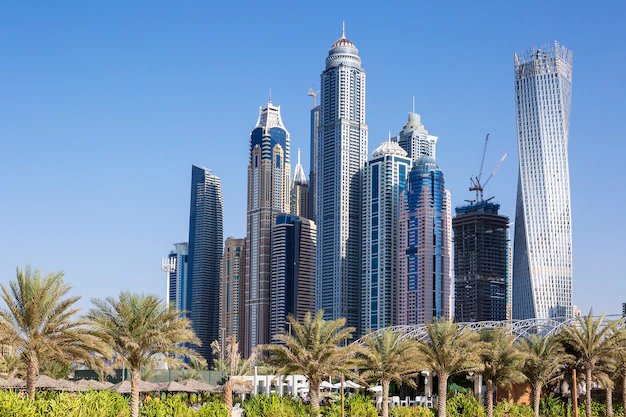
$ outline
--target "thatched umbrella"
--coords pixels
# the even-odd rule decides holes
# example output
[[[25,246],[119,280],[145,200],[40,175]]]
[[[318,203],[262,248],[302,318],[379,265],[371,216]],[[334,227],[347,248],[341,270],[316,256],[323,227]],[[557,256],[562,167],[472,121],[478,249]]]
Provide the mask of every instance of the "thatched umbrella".
[[[43,390],[66,391],[76,391],[77,387],[70,382],[62,379],[55,379],[50,377],[46,375],[38,375],[35,381],[35,388]]]
[[[25,383],[22,379],[14,377],[7,380],[4,380],[0,381],[0,388],[4,389],[8,389],[25,388],[26,384]]]
[[[243,384],[239,383],[234,383],[232,392],[235,394],[249,394],[252,392],[252,388]],[[224,391],[224,387],[225,386],[221,385],[217,387],[217,392],[219,393],[223,393]]]
[[[77,381],[76,380],[75,384],[79,390],[83,391],[87,391],[90,389],[96,390],[100,390],[105,389],[113,385],[106,385],[100,381],[94,380],[82,379]]]
[[[170,381],[168,382],[164,382],[158,385],[157,392],[174,393],[195,393],[199,391],[189,386],[184,385],[175,381]]]
[[[131,381],[126,380],[110,387],[109,390],[113,392],[122,393],[126,394],[131,392]],[[139,381],[139,393],[152,392],[158,392],[158,384],[152,383],[145,381]]]
[[[202,381],[199,381],[191,379],[186,380],[179,382],[183,385],[195,390],[197,392],[205,392],[216,393],[221,392],[219,388],[215,386],[207,384]]]

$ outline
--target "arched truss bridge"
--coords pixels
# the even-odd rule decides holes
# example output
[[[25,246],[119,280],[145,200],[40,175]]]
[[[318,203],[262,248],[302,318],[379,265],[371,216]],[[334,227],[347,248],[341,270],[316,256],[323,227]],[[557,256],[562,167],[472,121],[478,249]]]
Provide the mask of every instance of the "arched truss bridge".
[[[565,317],[560,318],[540,319],[511,320],[503,321],[491,321],[464,323],[458,323],[459,327],[479,331],[484,329],[505,328],[509,328],[511,332],[516,335],[516,340],[522,338],[526,338],[533,334],[551,335],[557,333],[564,327],[578,324],[577,318]],[[428,337],[425,323],[418,325],[405,325],[390,327],[395,332],[401,332],[403,335],[402,339],[424,340]],[[605,324],[612,320],[613,315],[609,316],[605,316],[603,322]],[[361,344],[361,338],[356,342]]]

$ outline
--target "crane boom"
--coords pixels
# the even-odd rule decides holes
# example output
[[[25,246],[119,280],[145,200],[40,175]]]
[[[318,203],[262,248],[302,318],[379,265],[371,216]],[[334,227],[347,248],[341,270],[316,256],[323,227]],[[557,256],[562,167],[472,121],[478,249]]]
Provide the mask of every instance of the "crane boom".
[[[477,178],[478,180],[481,178],[483,170],[484,162],[486,154],[487,146],[488,146],[489,132],[486,137],[483,151],[480,168],[479,171]]]
[[[317,107],[316,106],[316,100],[317,94],[321,91],[314,92],[314,91],[310,85],[309,87],[308,96],[314,97],[313,98],[313,108]]]
[[[487,184],[493,176],[498,170],[501,165],[504,161],[508,155],[508,153],[505,153],[504,155],[496,166],[487,180],[482,186],[482,188],[486,187]]]

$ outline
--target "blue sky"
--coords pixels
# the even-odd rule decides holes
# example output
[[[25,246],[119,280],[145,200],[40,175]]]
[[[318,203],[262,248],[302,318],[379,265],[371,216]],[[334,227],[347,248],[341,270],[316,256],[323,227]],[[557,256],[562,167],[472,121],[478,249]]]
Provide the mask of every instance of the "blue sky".
[[[0,165],[0,284],[15,278],[15,268],[29,263],[44,270],[64,270],[74,293],[83,295],[80,305],[88,308],[90,298],[115,295],[122,289],[165,294],[165,277],[159,263],[177,241],[187,241],[191,163],[211,168],[222,178],[225,204],[225,236],[244,237],[248,137],[271,87],[274,104],[281,105],[283,120],[291,135],[292,161],[300,146],[306,173],[309,169],[309,84],[317,88],[329,46],[341,35],[341,21],[346,20],[346,35],[358,46],[367,75],[367,116],[370,152],[404,125],[414,95],[417,110],[430,133],[439,136],[437,155],[455,206],[470,198],[469,176],[476,171],[486,133],[491,133],[485,168],[490,170],[506,151],[510,154],[486,190],[502,205],[501,211],[513,220],[518,167],[514,109],[513,52],[557,40],[575,52],[570,147],[574,251],[574,301],[585,313],[592,305],[596,311],[619,312],[626,297],[623,238],[626,231],[620,212],[625,205],[624,112],[626,52],[625,2],[420,2],[216,2],[196,1],[60,2],[1,2],[0,7]]]

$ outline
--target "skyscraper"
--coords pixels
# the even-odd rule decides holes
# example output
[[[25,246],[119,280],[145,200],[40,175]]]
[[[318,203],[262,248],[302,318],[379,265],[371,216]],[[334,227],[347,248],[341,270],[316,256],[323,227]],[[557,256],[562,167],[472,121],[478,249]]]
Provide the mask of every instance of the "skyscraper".
[[[318,233],[317,262],[317,308],[325,309],[325,319],[347,318],[347,326],[355,326],[359,335],[360,315],[361,244],[361,171],[365,167],[368,156],[368,130],[365,117],[365,75],[356,46],[342,32],[342,37],[333,43],[326,59],[326,67],[321,76],[321,90],[320,121],[318,143],[316,191],[317,206],[316,221]]]
[[[224,246],[224,252],[221,265],[220,308],[220,339],[234,335],[239,344],[241,341],[241,335],[245,331],[243,325],[244,322],[243,317],[244,295],[243,274],[245,270],[245,239],[228,237]]]
[[[162,268],[167,274],[167,288],[166,301],[169,306],[184,312],[187,308],[186,291],[188,280],[188,242],[174,244],[174,250],[170,251],[167,259],[162,261]]]
[[[415,162],[422,156],[429,156],[436,159],[436,145],[438,138],[437,136],[429,135],[420,119],[420,115],[410,111],[408,114],[408,120],[397,137],[393,138],[407,153],[410,159]]]
[[[389,140],[380,145],[374,152],[363,173],[363,194],[362,251],[361,314],[361,328],[364,333],[367,329],[376,330],[397,324],[397,304],[398,300],[397,287],[398,281],[397,262],[399,248],[398,235],[398,225],[401,193],[406,190],[408,174],[412,165],[411,161],[407,156],[407,152],[400,147],[397,142]]]
[[[572,238],[568,148],[572,78],[572,52],[561,46],[555,41],[549,48],[539,49],[534,47],[523,53],[514,55],[519,168],[519,177],[516,209],[513,278],[513,318],[518,319],[572,316]]]
[[[290,213],[305,218],[310,219],[310,190],[304,172],[302,165],[300,163],[300,149],[298,149],[298,161],[295,167],[291,190],[290,200],[291,208]]]
[[[409,175],[408,191],[403,193],[401,201],[400,228],[400,246],[398,267],[399,279],[398,325],[419,324],[432,321],[433,318],[451,318],[451,242],[452,238],[451,219],[451,199],[449,191],[445,189],[444,177],[433,158],[428,156],[422,156],[414,165]]]
[[[281,118],[280,107],[273,106],[270,100],[266,106],[261,108],[257,123],[250,136],[250,155],[248,169],[247,226],[246,243],[245,318],[246,333],[243,345],[243,352],[247,357],[256,345],[270,343],[270,294],[271,272],[271,230],[278,213],[290,211],[290,140]]]
[[[471,322],[507,320],[507,311],[508,237],[509,218],[498,214],[499,204],[486,201],[480,201],[456,208],[456,216],[452,222],[454,233],[455,312],[455,322]]]
[[[320,106],[316,104],[316,95],[311,88],[309,94],[313,96],[313,107],[311,111],[310,154],[309,194],[309,209],[310,219],[316,222],[315,218],[317,211],[317,193],[316,189],[317,175],[317,167],[318,143],[320,120]]]
[[[272,271],[271,294],[271,317],[270,332],[272,337],[281,333],[282,329],[287,329],[286,317],[292,315],[301,322],[307,312],[315,313],[315,295],[316,275],[315,271],[316,233],[315,223],[308,219],[290,214],[283,213],[278,215],[276,222],[272,230]]]
[[[187,289],[187,309],[189,310],[193,329],[203,345],[196,349],[204,358],[210,361],[212,355],[210,344],[219,337],[219,308],[220,264],[223,247],[223,202],[220,179],[208,169],[192,165],[191,198],[189,236],[189,275]]]

